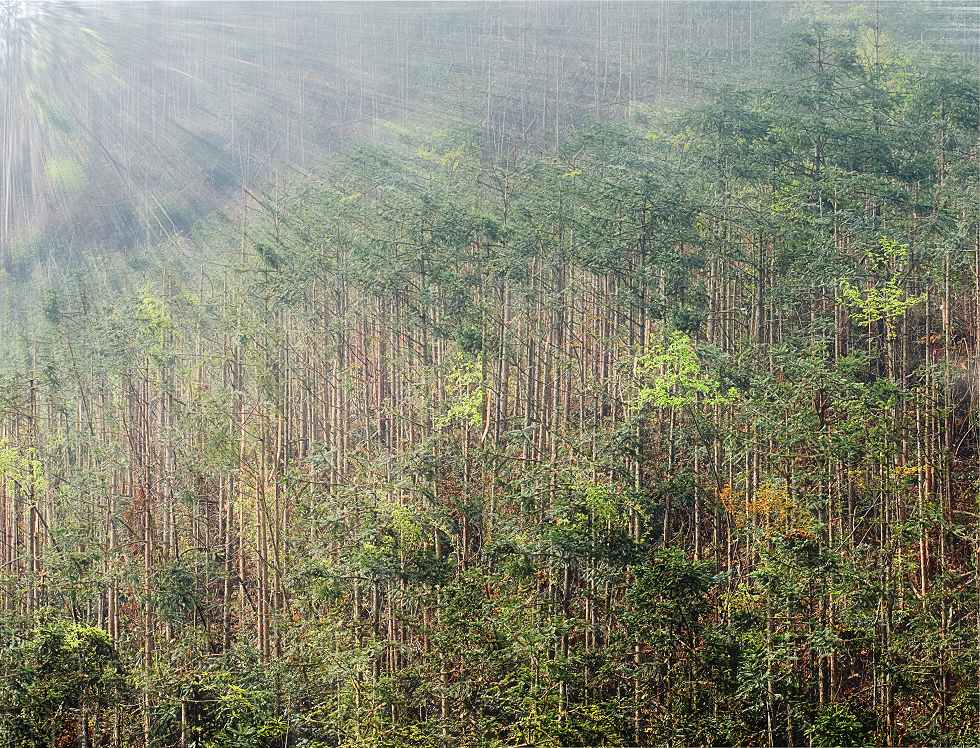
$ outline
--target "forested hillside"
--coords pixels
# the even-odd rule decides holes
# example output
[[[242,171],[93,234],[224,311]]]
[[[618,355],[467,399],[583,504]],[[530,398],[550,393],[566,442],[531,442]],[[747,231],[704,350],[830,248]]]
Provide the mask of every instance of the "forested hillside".
[[[353,140],[305,172],[242,188],[240,204],[158,244],[98,256],[35,279],[26,302],[38,323],[9,338],[0,383],[0,733],[3,746],[145,746],[972,745],[980,742],[980,368],[980,245],[977,62],[971,54],[883,34],[873,11],[824,22],[797,18],[770,40],[769,78],[739,77],[679,102],[629,96],[629,111],[578,111],[565,129],[515,135],[488,97],[482,121],[418,110],[372,120],[373,139]]]

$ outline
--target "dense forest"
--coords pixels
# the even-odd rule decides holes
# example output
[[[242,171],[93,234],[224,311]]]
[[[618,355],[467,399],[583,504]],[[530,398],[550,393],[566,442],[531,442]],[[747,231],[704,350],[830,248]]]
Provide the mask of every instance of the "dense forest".
[[[92,205],[102,166],[11,146],[16,97],[7,96],[4,148],[43,165],[6,164],[0,416],[0,746],[230,746],[975,745],[980,741],[980,150],[977,33],[953,45],[928,34],[940,17],[976,19],[977,7],[680,3],[474,6],[251,6],[262,24],[281,16],[291,39],[280,72],[255,55],[274,82],[312,65],[322,87],[340,64],[301,55],[317,7],[362,30],[336,58],[368,54],[391,75],[360,70],[369,84],[343,86],[345,134],[306,122],[246,180],[247,158],[220,184],[193,181],[186,169],[227,170],[241,144],[228,139],[221,152],[190,148],[178,125],[201,104],[190,82],[160,126],[160,159],[132,150],[125,157],[173,176],[142,176],[185,204],[184,219],[161,228],[162,213],[113,202],[124,222]],[[285,99],[299,124],[305,116],[290,87],[261,102],[257,83],[247,112],[257,133]],[[51,174],[47,158],[77,189],[10,188],[16,173]],[[139,6],[147,17],[234,14],[236,5]],[[105,61],[121,21],[85,52]],[[37,209],[15,228],[18,200]],[[139,56],[135,38],[115,54]],[[398,41],[429,49],[413,58]]]

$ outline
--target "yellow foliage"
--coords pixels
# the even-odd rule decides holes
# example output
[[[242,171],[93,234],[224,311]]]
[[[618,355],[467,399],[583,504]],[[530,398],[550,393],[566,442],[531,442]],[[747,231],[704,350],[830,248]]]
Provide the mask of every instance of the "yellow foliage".
[[[893,470],[894,476],[898,479],[904,479],[909,480],[917,477],[919,474],[924,472],[924,466],[916,465],[901,465],[895,467]]]
[[[769,482],[764,482],[758,487],[746,506],[748,513],[756,515],[776,515],[781,519],[785,518],[795,507],[794,502],[790,499],[786,485],[781,483],[775,485]]]
[[[812,524],[812,518],[809,512],[790,496],[787,485],[783,482],[765,481],[757,487],[753,494],[746,500],[744,492],[734,491],[730,483],[723,486],[718,495],[719,501],[727,513],[734,519],[736,526],[741,527],[750,521],[768,517],[783,525],[809,532]]]
[[[4,441],[0,441],[0,481],[9,480],[19,485],[25,489],[33,488],[37,491],[43,491],[48,487],[41,463],[36,457],[33,449],[25,450],[9,445]]]
[[[444,153],[440,153],[432,149],[423,147],[419,147],[415,153],[420,159],[446,167],[451,171],[455,171],[459,167],[465,156],[465,151],[461,147],[450,149]]]

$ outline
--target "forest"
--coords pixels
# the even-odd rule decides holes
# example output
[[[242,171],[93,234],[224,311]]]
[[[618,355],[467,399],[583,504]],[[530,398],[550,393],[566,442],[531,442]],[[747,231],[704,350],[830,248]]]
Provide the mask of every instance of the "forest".
[[[0,747],[358,748],[372,746],[888,746],[980,744],[980,42],[978,4],[671,2],[384,4],[195,3],[82,6],[54,2],[16,45],[18,3],[4,5],[0,297]],[[15,50],[46,34],[51,50],[70,45],[76,76]]]

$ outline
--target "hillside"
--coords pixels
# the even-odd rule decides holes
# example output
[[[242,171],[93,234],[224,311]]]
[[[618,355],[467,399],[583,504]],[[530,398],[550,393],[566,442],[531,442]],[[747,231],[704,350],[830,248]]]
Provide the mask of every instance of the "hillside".
[[[955,9],[921,4],[899,19],[888,6],[662,5],[255,6],[242,17],[233,5],[146,6],[141,12],[197,27],[196,14],[289,27],[281,68],[257,58],[263,74],[338,82],[361,51],[404,75],[388,103],[333,142],[312,115],[291,110],[315,146],[305,162],[291,150],[217,191],[170,158],[146,162],[178,170],[195,214],[171,230],[50,255],[27,252],[2,280],[9,307],[0,380],[0,735],[8,746],[970,745],[980,741],[980,431],[977,424],[980,257],[977,55]],[[345,31],[336,64],[311,50],[325,16]],[[92,238],[79,216],[106,217],[87,201],[88,183],[58,220]],[[160,142],[201,171],[222,163],[166,136]],[[301,94],[282,86],[282,99],[248,105],[275,118]]]

